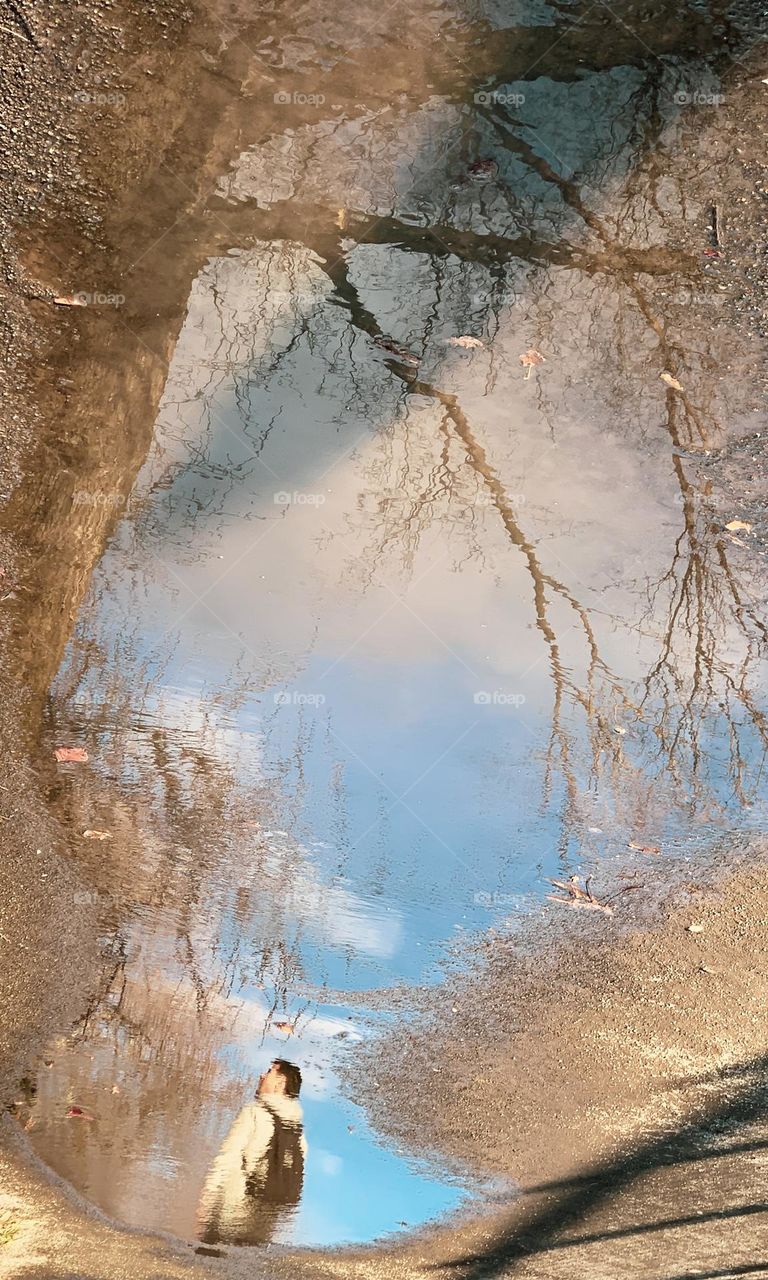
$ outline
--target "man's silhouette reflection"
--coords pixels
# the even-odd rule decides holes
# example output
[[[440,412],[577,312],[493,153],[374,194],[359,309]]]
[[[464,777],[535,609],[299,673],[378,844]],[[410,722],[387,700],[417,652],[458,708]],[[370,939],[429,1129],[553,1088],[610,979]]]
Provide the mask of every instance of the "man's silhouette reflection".
[[[206,1243],[225,1243],[239,1245],[256,1245],[272,1239],[282,1219],[298,1204],[302,1191],[306,1145],[303,1133],[303,1115],[298,1099],[301,1086],[301,1072],[295,1065],[283,1059],[276,1059],[260,1078],[255,1100],[241,1110],[209,1171],[199,1206],[199,1238]]]

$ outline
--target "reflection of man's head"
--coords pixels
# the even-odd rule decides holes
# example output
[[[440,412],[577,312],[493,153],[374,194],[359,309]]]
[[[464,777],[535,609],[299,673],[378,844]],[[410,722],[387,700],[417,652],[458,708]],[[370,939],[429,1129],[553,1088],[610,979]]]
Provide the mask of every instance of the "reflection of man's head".
[[[301,1072],[296,1065],[284,1059],[274,1059],[267,1071],[260,1076],[256,1095],[260,1098],[271,1096],[281,1096],[289,1098],[297,1098],[300,1092],[302,1080]]]

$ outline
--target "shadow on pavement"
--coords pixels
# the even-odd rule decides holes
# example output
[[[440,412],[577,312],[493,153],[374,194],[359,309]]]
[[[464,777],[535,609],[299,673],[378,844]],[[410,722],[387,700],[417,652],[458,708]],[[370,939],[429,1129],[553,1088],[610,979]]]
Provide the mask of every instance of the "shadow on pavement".
[[[442,1264],[469,1280],[514,1273],[518,1266],[543,1254],[554,1264],[556,1254],[566,1254],[573,1275],[582,1275],[571,1250],[682,1229],[702,1231],[709,1224],[724,1224],[731,1220],[741,1221],[741,1233],[748,1231],[745,1219],[758,1218],[758,1230],[764,1233],[768,1202],[747,1197],[751,1188],[764,1186],[756,1156],[768,1146],[768,1137],[746,1136],[746,1141],[733,1141],[739,1128],[764,1123],[768,1102],[768,1055],[760,1055],[723,1074],[717,1098],[701,1107],[695,1119],[675,1130],[637,1144],[619,1157],[607,1160],[575,1178],[525,1188],[522,1202],[486,1246]],[[710,1268],[681,1269],[681,1261],[695,1261],[684,1244],[687,1259],[681,1259],[680,1242],[664,1253],[670,1266],[653,1272],[661,1280],[687,1280],[768,1273],[768,1262],[739,1262],[726,1266],[728,1243],[719,1236],[719,1228],[713,1244],[725,1255],[706,1259]],[[711,1204],[712,1194],[724,1194],[713,1162],[739,1161],[736,1185],[742,1189],[742,1203]],[[641,1202],[641,1180],[650,1179],[654,1201],[661,1193],[666,1213],[640,1221],[625,1221],[626,1211]],[[664,1178],[683,1169],[686,1178],[665,1189]],[[546,1201],[526,1211],[525,1201],[532,1197]],[[595,1217],[594,1230],[574,1231]],[[686,1198],[676,1214],[675,1192]],[[701,1193],[700,1208],[692,1198]],[[741,1243],[748,1249],[749,1241],[742,1235]],[[696,1084],[709,1082],[703,1076]]]

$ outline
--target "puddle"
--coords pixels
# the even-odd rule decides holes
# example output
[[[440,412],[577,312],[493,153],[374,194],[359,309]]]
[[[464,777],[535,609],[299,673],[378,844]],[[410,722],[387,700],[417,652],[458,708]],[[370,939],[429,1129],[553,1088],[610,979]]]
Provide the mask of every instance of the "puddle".
[[[334,1037],[358,1035],[340,1006],[314,1008],[292,1057],[302,1063],[301,1107],[304,1142],[288,1179],[272,1176],[272,1195],[230,1196],[231,1162],[216,1170],[233,1121],[253,1097],[245,1082],[256,1081],[274,1056],[286,1055],[285,1036],[263,1033],[263,1012],[251,997],[225,1037],[219,1025],[206,1040],[192,1014],[186,1021],[177,1008],[158,1020],[156,999],[151,999],[140,1027],[131,1026],[131,1016],[108,1008],[90,1022],[85,1033],[51,1047],[51,1065],[40,1073],[31,1115],[30,1138],[47,1162],[107,1213],[132,1225],[217,1244],[310,1243],[317,1246],[361,1243],[413,1227],[455,1208],[466,1196],[458,1181],[443,1177],[407,1152],[389,1149],[368,1125],[363,1109],[340,1092],[331,1066]],[[172,1018],[179,1038],[169,1051],[169,1023]],[[234,1174],[236,1180],[242,1151],[238,1148]],[[183,1041],[192,1035],[199,1042],[193,1047]],[[85,1115],[68,1114],[74,1106]]]
[[[97,882],[105,917],[106,983],[83,1025],[51,1049],[28,1120],[37,1153],[103,1209],[126,1223],[210,1239],[202,1220],[206,1181],[231,1125],[274,1056],[301,1066],[306,1154],[291,1189],[261,1198],[252,1240],[322,1245],[366,1241],[431,1220],[476,1192],[473,1177],[388,1148],[338,1083],[338,1063],[375,1024],[379,989],[437,981],[447,948],[461,933],[543,909],[549,875],[613,874],[640,861],[629,840],[680,852],[715,832],[766,821],[760,797],[766,672],[742,564],[714,527],[694,452],[751,427],[749,393],[739,379],[712,381],[730,348],[719,318],[691,334],[689,263],[665,247],[658,209],[684,208],[675,178],[648,172],[648,151],[678,137],[682,85],[718,84],[705,64],[655,56],[627,36],[627,65],[606,68],[596,53],[571,76],[573,29],[560,12],[532,5],[510,30],[486,13],[493,43],[524,31],[545,62],[461,97],[439,54],[428,89],[397,88],[388,105],[290,102],[232,165],[209,200],[209,220],[244,217],[249,230],[207,261],[194,283],[146,464],[95,576],[50,698],[49,742],[87,746],[89,766],[62,765],[52,794]],[[309,93],[321,93],[286,33],[280,58],[270,35],[260,55],[285,68],[297,57]],[[677,394],[658,377],[673,361],[686,386]],[[525,374],[519,357],[533,348],[545,357]],[[378,37],[347,73],[354,84]],[[467,47],[480,28],[464,21]]]

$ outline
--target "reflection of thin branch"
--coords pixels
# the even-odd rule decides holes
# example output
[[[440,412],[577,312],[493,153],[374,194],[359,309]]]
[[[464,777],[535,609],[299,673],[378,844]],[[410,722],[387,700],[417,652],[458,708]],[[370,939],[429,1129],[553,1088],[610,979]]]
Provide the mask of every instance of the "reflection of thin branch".
[[[536,624],[547,646],[554,689],[551,736],[544,790],[550,791],[553,754],[557,750],[572,812],[577,812],[578,787],[571,759],[571,742],[563,721],[564,698],[567,694],[582,707],[589,723],[594,726],[592,759],[595,764],[609,737],[610,727],[595,696],[595,682],[598,675],[605,677],[614,693],[622,697],[619,682],[608,669],[600,655],[594,629],[588,612],[564,584],[543,568],[533,545],[524,535],[507,494],[483,447],[476,438],[456,396],[445,392],[415,374],[394,355],[387,362],[392,372],[402,380],[408,395],[419,395],[438,403],[442,410],[439,428],[444,441],[440,457],[443,468],[440,493],[451,495],[454,476],[447,465],[452,432],[461,443],[465,461],[489,496],[492,507],[498,514],[511,544],[522,553],[532,583]],[[589,651],[589,660],[585,688],[580,688],[567,672],[562,659],[560,645],[549,615],[547,590],[562,599],[575,614]],[[331,275],[337,291],[348,305],[352,322],[374,339],[382,335],[381,328],[373,315],[361,304],[355,287],[350,280],[344,257],[340,256],[333,264]],[[409,509],[379,550],[379,555],[390,540],[400,542],[403,532],[411,530],[414,514],[431,491],[425,490],[411,500]]]
[[[127,956],[125,941],[122,936],[118,934],[113,942],[111,953],[117,955],[114,965],[103,978],[98,990],[89,1000],[86,1010],[77,1026],[75,1033],[78,1038],[82,1040],[86,1039],[91,1021],[103,1004],[106,998],[111,991],[119,973],[122,979],[122,989],[117,1005],[119,1009],[125,987]]]
[[[665,425],[673,447],[672,464],[681,497],[683,529],[675,543],[672,564],[648,596],[654,606],[663,587],[671,588],[660,652],[645,678],[642,705],[656,707],[656,732],[665,763],[676,782],[683,782],[679,762],[689,758],[688,784],[699,785],[712,780],[701,776],[709,757],[702,738],[707,728],[706,709],[715,705],[723,714],[729,743],[728,772],[735,795],[743,802],[749,800],[744,789],[745,759],[741,733],[732,709],[733,701],[745,711],[765,755],[768,745],[768,723],[746,683],[755,658],[755,640],[765,641],[768,629],[755,610],[746,604],[708,505],[687,478],[682,457],[678,408],[682,404],[686,425],[695,429],[702,443],[709,443],[709,433],[699,411],[685,392],[667,389]],[[630,291],[642,316],[659,341],[665,369],[676,375],[685,364],[682,347],[669,339],[664,321],[657,317],[639,285],[634,283]],[[723,661],[719,653],[730,622],[734,623],[746,646],[740,669]],[[676,652],[678,634],[683,638],[683,666]]]

